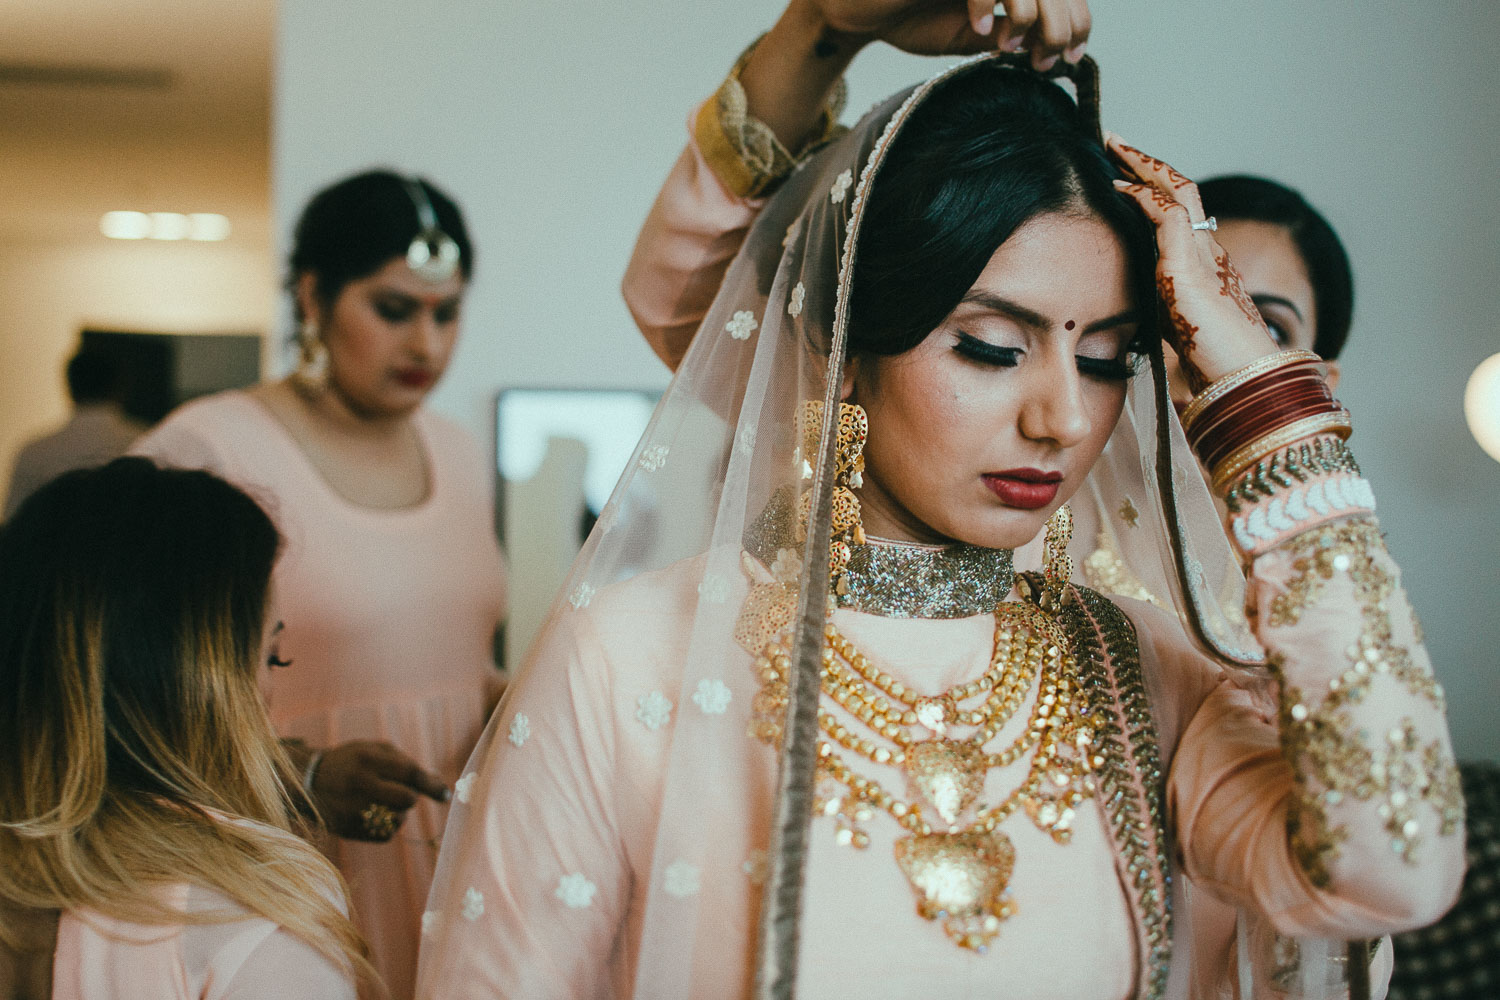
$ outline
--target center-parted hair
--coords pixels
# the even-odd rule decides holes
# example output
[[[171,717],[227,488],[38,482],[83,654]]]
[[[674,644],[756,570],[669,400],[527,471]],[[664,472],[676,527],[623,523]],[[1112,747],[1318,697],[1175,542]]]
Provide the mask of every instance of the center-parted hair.
[[[850,337],[852,353],[896,355],[915,347],[954,310],[999,247],[1019,228],[1037,215],[1056,213],[1097,217],[1117,234],[1126,253],[1135,305],[1146,310],[1154,300],[1155,243],[1153,229],[1137,207],[1111,185],[1121,174],[1095,136],[1095,125],[1059,86],[1027,71],[989,63],[948,80],[918,108],[896,138],[874,183],[860,239],[851,292]]]
[[[281,540],[268,515],[246,494],[207,472],[163,469],[142,458],[122,458],[103,467],[67,473],[31,495],[0,531],[0,902],[14,910],[93,910],[133,923],[165,925],[225,918],[173,911],[157,890],[181,882],[212,889],[284,928],[354,974],[369,975],[362,942],[334,901],[343,888],[337,872],[311,845],[293,835],[299,801],[292,769],[271,726],[260,692],[259,674],[270,581]],[[0,905],[0,944],[10,935]]]

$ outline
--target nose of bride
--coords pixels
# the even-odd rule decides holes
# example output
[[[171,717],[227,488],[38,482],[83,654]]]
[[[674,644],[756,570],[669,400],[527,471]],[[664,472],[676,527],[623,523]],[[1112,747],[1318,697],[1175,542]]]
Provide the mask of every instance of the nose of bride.
[[[1020,412],[1020,432],[1029,440],[1052,443],[1061,448],[1077,446],[1087,438],[1091,429],[1090,417],[1084,402],[1081,376],[1072,364],[1057,364],[1047,377],[1035,379],[1027,390]]]

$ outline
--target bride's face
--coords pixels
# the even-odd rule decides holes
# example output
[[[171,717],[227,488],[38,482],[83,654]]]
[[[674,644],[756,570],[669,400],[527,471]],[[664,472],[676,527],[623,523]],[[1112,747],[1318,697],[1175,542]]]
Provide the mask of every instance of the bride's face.
[[[855,358],[850,367],[849,397],[866,408],[870,424],[863,488],[859,490],[866,532],[879,537],[926,542],[960,541],[991,548],[1016,548],[1036,537],[1050,515],[1079,488],[1105,445],[1122,411],[1128,373],[1125,353],[1137,330],[1137,315],[1122,245],[1108,225],[1091,216],[1051,214],[1034,217],[1000,247],[956,309],[914,349],[898,356]]]

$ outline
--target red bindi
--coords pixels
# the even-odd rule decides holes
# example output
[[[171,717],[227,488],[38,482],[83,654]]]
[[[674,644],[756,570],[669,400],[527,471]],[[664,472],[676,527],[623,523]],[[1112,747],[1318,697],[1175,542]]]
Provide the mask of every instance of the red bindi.
[[[1071,331],[1076,327],[1076,321],[1070,320],[1065,323],[1065,329]]]

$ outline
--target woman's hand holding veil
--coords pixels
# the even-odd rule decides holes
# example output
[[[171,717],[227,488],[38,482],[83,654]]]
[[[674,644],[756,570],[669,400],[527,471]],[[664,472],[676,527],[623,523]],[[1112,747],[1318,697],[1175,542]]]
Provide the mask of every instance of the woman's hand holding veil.
[[[987,0],[808,0],[833,30],[864,39],[884,41],[904,51],[926,55],[971,54],[997,48],[1008,51],[1028,50],[1038,69],[1048,69],[1062,56],[1074,61],[1080,58],[1091,29],[1091,15],[1086,0],[1007,0],[1002,4]]]
[[[778,21],[756,47],[740,76],[750,114],[766,125],[787,149],[800,150],[821,117],[827,98],[854,57],[865,45],[878,40],[919,55],[965,55],[996,49],[1029,50],[1038,69],[1049,69],[1059,58],[1080,59],[1092,25],[1087,0],[1006,0],[1002,8],[991,0],[791,0]]]
[[[1196,185],[1173,167],[1124,143],[1117,135],[1106,135],[1108,151],[1135,181],[1115,181],[1117,187],[1133,198],[1156,228],[1159,257],[1156,279],[1165,317],[1164,333],[1178,357],[1194,392],[1251,362],[1278,350],[1226,251],[1217,243],[1211,230],[1200,225],[1206,220]]]

